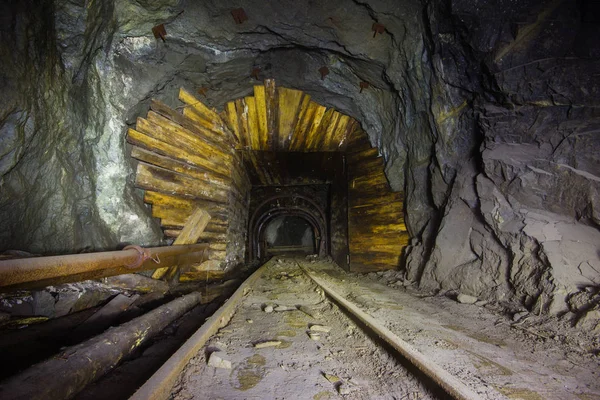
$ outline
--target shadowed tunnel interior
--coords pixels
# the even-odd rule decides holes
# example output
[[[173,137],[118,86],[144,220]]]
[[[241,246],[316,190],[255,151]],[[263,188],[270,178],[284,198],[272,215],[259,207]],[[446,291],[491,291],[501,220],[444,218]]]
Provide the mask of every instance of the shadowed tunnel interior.
[[[0,344],[7,350],[20,341],[13,329],[76,319],[118,298],[126,321],[180,295],[218,281],[241,279],[273,256],[292,255],[332,261],[350,275],[388,279],[388,287],[426,297],[472,300],[514,323],[532,318],[548,329],[536,337],[577,344],[584,355],[597,357],[599,351],[600,303],[600,3],[595,0],[438,0],[227,1],[157,0],[11,0],[0,3],[0,262],[36,257],[127,250],[129,259],[104,274],[82,270],[62,272],[19,279],[20,268],[7,266],[0,278]],[[26,359],[32,362],[86,334],[32,346]],[[167,254],[163,266],[148,248],[199,244],[191,256]],[[109,277],[119,268],[127,283]]]

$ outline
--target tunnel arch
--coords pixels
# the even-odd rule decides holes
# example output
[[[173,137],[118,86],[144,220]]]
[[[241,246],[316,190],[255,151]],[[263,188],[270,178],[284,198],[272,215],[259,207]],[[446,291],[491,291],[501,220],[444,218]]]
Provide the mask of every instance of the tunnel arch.
[[[326,212],[315,201],[303,195],[286,193],[272,196],[264,200],[257,206],[249,220],[248,229],[248,253],[251,260],[262,259],[265,254],[260,242],[264,230],[270,221],[281,215],[302,217],[312,226],[316,242],[316,250],[319,255],[328,255],[328,234]]]

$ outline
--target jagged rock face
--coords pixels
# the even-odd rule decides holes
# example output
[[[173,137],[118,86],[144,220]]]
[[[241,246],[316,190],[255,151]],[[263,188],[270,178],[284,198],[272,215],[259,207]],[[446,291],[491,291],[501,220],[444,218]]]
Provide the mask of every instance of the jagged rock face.
[[[460,1],[447,8],[429,9],[430,21],[453,21],[453,33],[442,23],[432,24],[433,59],[441,62],[434,65],[434,86],[448,84],[447,96],[461,92],[468,106],[461,105],[436,117],[434,128],[443,145],[435,141],[436,153],[431,155],[429,182],[425,186],[431,190],[431,208],[436,210],[420,220],[411,218],[411,208],[423,207],[409,192],[408,217],[416,227],[425,227],[421,235],[415,235],[414,244],[408,251],[408,277],[420,283],[421,287],[433,290],[453,289],[480,297],[518,302],[532,310],[559,313],[569,310],[569,299],[597,291],[600,278],[598,215],[598,186],[600,177],[599,128],[600,81],[592,77],[598,75],[600,46],[588,38],[600,34],[597,4],[560,1],[546,2],[480,2],[478,7]],[[443,138],[451,131],[464,139],[470,127],[478,133],[473,144],[481,144],[475,152],[462,152],[464,163],[454,158],[457,175],[444,175],[444,166],[452,165],[455,153]],[[476,77],[470,69],[475,65],[481,66]]]
[[[358,119],[386,159],[386,173],[393,188],[406,192],[406,223],[413,239],[405,257],[407,278],[430,290],[457,290],[475,296],[512,301],[554,312],[565,310],[581,288],[598,287],[600,272],[598,261],[599,110],[598,11],[593,1],[425,1],[247,1],[242,4],[250,20],[236,26],[230,13],[240,2],[155,0],[85,2],[59,0],[29,1],[0,4],[1,23],[11,31],[0,44],[0,74],[4,95],[0,100],[0,197],[1,249],[16,248],[37,252],[59,252],[85,248],[111,248],[122,242],[159,245],[162,235],[132,184],[133,173],[124,139],[126,128],[147,111],[151,96],[177,107],[177,88],[206,89],[206,103],[220,109],[225,102],[251,93],[256,80],[250,76],[253,68],[260,68],[259,78],[275,78],[279,85],[305,90],[317,101]],[[151,28],[165,23],[166,43],[152,37]],[[384,24],[385,32],[373,38],[373,22]],[[359,82],[370,82],[370,87],[359,94]],[[323,80],[318,70],[326,65],[330,72]]]

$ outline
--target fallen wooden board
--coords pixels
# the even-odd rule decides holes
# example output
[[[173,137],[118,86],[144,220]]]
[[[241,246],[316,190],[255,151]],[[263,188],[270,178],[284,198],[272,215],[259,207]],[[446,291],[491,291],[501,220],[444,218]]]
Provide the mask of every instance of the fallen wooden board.
[[[188,219],[186,224],[177,238],[172,245],[193,244],[197,242],[201,233],[203,232],[211,218],[210,214],[203,209],[198,208]],[[166,275],[170,277],[174,275],[177,270],[177,265],[166,268],[160,268],[155,271],[152,276],[153,279],[159,279]]]

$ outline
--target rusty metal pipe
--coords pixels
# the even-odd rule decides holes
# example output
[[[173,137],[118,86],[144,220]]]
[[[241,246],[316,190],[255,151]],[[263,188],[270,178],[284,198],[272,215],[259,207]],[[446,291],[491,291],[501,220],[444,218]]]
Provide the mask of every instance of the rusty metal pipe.
[[[139,249],[133,248],[116,251],[30,258],[5,260],[0,261],[0,288],[14,288],[28,286],[43,286],[54,284],[78,281],[88,279],[96,279],[102,277],[155,269],[159,267],[167,267],[177,263],[186,264],[184,263],[200,262],[206,259],[208,244],[202,243],[201,244],[168,246],[142,249],[146,255],[141,256]]]

